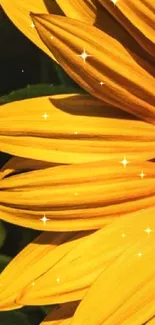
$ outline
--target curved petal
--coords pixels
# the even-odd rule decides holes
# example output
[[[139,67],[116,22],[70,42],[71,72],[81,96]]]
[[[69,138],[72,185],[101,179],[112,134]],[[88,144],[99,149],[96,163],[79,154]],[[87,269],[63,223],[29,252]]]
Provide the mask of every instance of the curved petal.
[[[36,0],[38,1],[30,0],[16,0],[12,1],[6,0],[0,0],[0,4],[5,12],[9,18],[22,33],[27,37],[37,46],[49,56],[54,60],[56,61],[55,57],[53,55],[41,40],[38,36],[38,34],[32,24],[33,24],[32,20],[29,14],[31,10],[37,13],[49,13],[58,14],[59,12],[56,7],[54,2],[52,2],[51,10],[50,11],[49,4],[49,0]]]
[[[152,75],[147,72],[147,68],[154,73],[155,69],[149,65],[146,61],[142,59],[135,54],[130,52],[114,39],[98,29],[85,23],[64,17],[51,15],[41,15],[31,14],[37,30],[41,38],[55,56],[64,69],[79,85],[94,96],[114,106],[116,106],[133,114],[148,122],[155,123],[155,109],[154,111],[155,96],[154,92],[155,86],[155,80]],[[55,38],[50,38],[51,32]],[[100,82],[105,83],[102,87]]]
[[[56,164],[54,164],[43,161],[29,159],[25,159],[20,157],[13,157],[6,162],[0,170],[0,179],[2,179],[9,176],[11,173],[11,175],[15,173],[27,171],[33,170],[42,169],[54,166],[56,166]]]
[[[154,163],[141,163],[133,164],[129,163],[125,169],[121,163],[114,163],[99,161],[101,162],[54,167],[42,170],[29,172],[9,177],[0,181],[0,187],[1,192],[0,201],[0,215],[2,220],[16,224],[40,230],[53,231],[68,231],[94,229],[101,228],[110,223],[124,214],[146,208],[150,207],[154,207],[155,201],[154,179],[155,175]],[[45,225],[43,217],[46,214],[47,221]]]
[[[82,163],[102,160],[118,162],[122,160],[124,155],[128,155],[128,160],[139,161],[155,158],[155,128],[145,122],[134,120],[132,116],[114,107],[111,107],[97,99],[86,94],[73,94],[71,95],[57,95],[50,98],[44,97],[25,100],[9,103],[1,107],[0,112],[0,150],[20,157],[29,158],[54,163],[64,164],[73,163]]]
[[[154,33],[155,27],[155,3],[151,0],[132,0],[124,1],[116,0],[115,6],[113,0],[109,1],[110,0],[98,0],[120,23],[136,40],[148,53],[155,57],[155,31]]]
[[[78,325],[76,324],[85,325],[112,325],[116,324],[127,325],[131,324],[136,325],[146,324],[155,314],[155,283],[154,270],[155,248],[155,237],[153,233],[148,236],[146,233],[145,236],[143,226],[141,229],[141,220],[135,217],[133,225],[141,230],[141,236],[131,243],[130,247],[127,247],[122,254],[111,263],[100,275],[90,288],[82,301],[76,311],[72,321],[71,320],[71,325]],[[147,225],[147,216],[145,222]],[[132,241],[132,232],[130,236]]]
[[[25,288],[30,285],[34,286],[35,279],[40,277],[49,270],[53,265],[59,261],[59,259],[80,242],[85,236],[89,236],[90,232],[80,232],[76,233],[44,233],[39,236],[14,258],[4,270],[0,275],[0,310],[9,310],[23,307],[21,303],[17,301],[18,295],[22,292],[24,293]],[[55,255],[54,251],[59,247],[58,251]]]
[[[80,302],[70,302],[68,303],[59,305],[59,306],[54,308],[52,311],[45,319],[40,325],[69,325],[77,307],[79,303]]]
[[[2,290],[0,296],[0,309],[2,310],[14,305],[39,305],[61,303],[69,301],[80,300],[84,298],[96,279],[104,272],[111,268],[112,265],[116,263],[134,246],[138,250],[136,254],[143,250],[144,244],[148,243],[152,244],[153,233],[147,234],[145,231],[149,224],[151,229],[155,229],[155,221],[154,216],[155,208],[134,213],[130,213],[127,217],[121,218],[117,221],[101,230],[91,233],[64,234],[61,238],[56,234],[57,246],[53,248],[54,240],[52,233],[43,234],[33,242],[26,247],[9,265],[2,273],[0,278]],[[15,280],[11,283],[12,275]],[[137,254],[135,258],[140,258]],[[94,300],[96,299],[96,295],[94,295]],[[127,236],[123,237],[124,233]]]
[[[87,22],[88,24],[93,25],[100,29],[123,44],[123,46],[137,53],[141,58],[141,56],[153,63],[155,62],[152,56],[149,55],[148,52],[143,51],[140,45],[136,41],[118,21],[97,1],[99,0],[73,0],[75,1],[69,0],[55,0],[58,4],[67,17],[78,20],[83,22]]]

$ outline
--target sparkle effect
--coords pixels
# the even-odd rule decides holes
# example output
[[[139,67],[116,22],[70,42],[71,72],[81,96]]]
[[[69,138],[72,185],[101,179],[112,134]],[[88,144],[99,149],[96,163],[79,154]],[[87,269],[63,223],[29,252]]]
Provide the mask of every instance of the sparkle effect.
[[[92,55],[88,55],[85,50],[85,49],[84,47],[83,53],[79,55],[76,56],[82,56],[80,57],[84,60],[84,64],[85,62],[88,56],[89,57]]]
[[[143,179],[145,175],[143,172],[143,170],[139,176]]]
[[[35,27],[34,23],[31,23],[30,27],[32,28],[36,28]]]
[[[144,230],[144,231],[148,233],[148,236],[152,231],[148,226],[148,228]]]
[[[45,214],[44,213],[44,217],[39,220],[43,221],[44,225],[46,224],[46,221],[50,220],[46,218]]]
[[[42,116],[45,120],[48,116],[47,113],[44,113],[44,115]]]
[[[32,282],[32,286],[36,285],[35,284],[35,282]]]
[[[73,133],[76,135],[79,133],[76,131]]]
[[[142,255],[142,253],[140,252],[137,254],[140,258]]]
[[[104,82],[103,83],[101,80],[100,85],[103,86]]]
[[[127,161],[125,155],[124,158],[121,162],[124,166],[125,169],[126,165],[130,162]]]
[[[118,0],[111,0],[111,3],[112,1],[115,6]]]
[[[56,279],[57,283],[61,282],[60,281],[60,278],[59,277]]]
[[[127,234],[122,234],[123,239],[126,235]]]
[[[78,192],[75,192],[74,195],[77,196],[78,196]]]

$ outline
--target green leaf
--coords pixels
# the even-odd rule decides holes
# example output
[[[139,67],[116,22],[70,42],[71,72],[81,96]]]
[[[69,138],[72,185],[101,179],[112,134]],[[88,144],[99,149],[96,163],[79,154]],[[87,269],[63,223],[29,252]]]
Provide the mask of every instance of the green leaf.
[[[26,316],[27,315],[25,315],[19,311],[8,311],[6,312],[0,312],[0,325],[30,325],[30,324]]]
[[[4,226],[2,222],[0,220],[0,249],[2,247],[6,237],[6,231]]]
[[[80,92],[81,93],[85,92],[83,91],[85,90],[74,88],[76,87],[68,87],[63,85],[59,85],[55,86],[52,84],[37,84],[39,85],[35,85],[27,86],[27,87],[10,93],[10,94],[0,97],[0,105],[3,105],[7,103],[20,100],[37,97],[54,95],[58,94],[62,94],[67,93],[67,94]]]
[[[3,270],[11,260],[11,257],[4,255],[1,254],[0,257],[0,274]],[[1,321],[0,323],[1,325]]]

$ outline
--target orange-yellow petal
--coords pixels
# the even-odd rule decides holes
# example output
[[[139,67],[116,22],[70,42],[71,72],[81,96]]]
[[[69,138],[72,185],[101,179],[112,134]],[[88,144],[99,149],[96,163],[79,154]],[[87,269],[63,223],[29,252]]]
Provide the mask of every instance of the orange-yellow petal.
[[[148,53],[155,57],[155,2],[151,0],[130,0],[126,1],[116,0],[114,5],[114,0],[108,1],[110,0],[98,0],[109,12],[113,17],[117,19],[120,23],[136,40]]]
[[[44,161],[35,160],[31,159],[26,159],[19,157],[12,157],[7,161],[0,170],[0,177],[1,179],[6,177],[7,176],[12,175],[15,173],[28,171],[32,170],[43,169],[49,167],[55,166],[56,164],[49,163]]]
[[[37,30],[42,40],[52,52],[66,72],[84,89],[94,96],[112,105],[120,108],[134,114],[142,119],[155,124],[155,112],[154,108],[155,102],[155,96],[154,92],[155,86],[155,80],[152,74],[155,74],[155,69],[149,63],[127,49],[115,39],[109,36],[95,27],[82,22],[64,17],[51,15],[31,14]],[[52,32],[54,39],[49,38]],[[99,84],[103,81],[103,85]]]
[[[27,37],[37,46],[42,50],[49,56],[54,60],[56,61],[55,57],[53,55],[41,40],[38,36],[38,35],[33,25],[33,22],[29,15],[30,11],[33,11],[37,13],[49,13],[58,14],[59,12],[58,8],[56,6],[54,1],[45,0],[36,0],[38,1],[30,0],[16,0],[12,1],[6,0],[0,0],[0,4],[5,12],[8,16],[9,18],[22,33]]]
[[[134,117],[114,107],[111,107],[91,96],[86,94],[72,94],[70,95],[57,95],[50,98],[44,97],[18,101],[1,106],[0,113],[0,150],[17,156],[27,158],[54,163],[68,164],[69,163],[80,163],[103,160],[117,162],[123,160],[123,156],[127,154],[129,161],[143,161],[155,157],[155,127],[141,121],[134,120]]]
[[[54,167],[8,177],[0,181],[0,188],[1,192],[0,199],[0,215],[2,220],[16,224],[40,230],[53,231],[66,231],[94,229],[101,228],[123,215],[133,211],[137,211],[145,208],[154,207],[155,203],[155,191],[154,186],[155,172],[154,163],[144,162],[135,164],[122,159],[122,162],[113,163],[101,161],[98,162]],[[42,219],[45,213],[48,220],[45,225]],[[127,166],[123,167],[124,161]]]
[[[90,232],[80,232],[76,233],[44,233],[39,236],[14,258],[4,270],[0,275],[0,311],[6,310],[17,309],[22,307],[22,303],[17,301],[17,297],[23,293],[24,293],[25,289],[29,284],[33,287],[35,284],[36,279],[42,277],[44,273],[48,272],[53,265],[58,262],[60,257],[61,259],[64,255],[81,241],[85,236],[89,236]],[[56,254],[54,252],[59,246],[59,248]],[[59,302],[59,298],[55,300]],[[25,305],[29,305],[28,301]],[[48,300],[50,302],[50,296]]]
[[[137,219],[136,214],[134,220],[131,219],[130,228],[131,232],[127,234],[128,239],[131,243],[130,247],[124,249],[124,252],[109,265],[101,274],[90,288],[78,308],[71,322],[71,325],[102,325],[112,325],[116,324],[121,325],[139,325],[146,324],[151,318],[155,316],[155,286],[154,267],[155,251],[154,220],[153,212],[150,226],[153,231],[148,235],[145,231],[143,221],[141,225],[141,216]],[[132,231],[133,227],[140,230],[140,236],[134,242]],[[145,215],[145,219],[146,229],[149,221]],[[125,226],[126,222],[121,219],[120,222]],[[117,230],[117,223],[115,223],[116,228]]]

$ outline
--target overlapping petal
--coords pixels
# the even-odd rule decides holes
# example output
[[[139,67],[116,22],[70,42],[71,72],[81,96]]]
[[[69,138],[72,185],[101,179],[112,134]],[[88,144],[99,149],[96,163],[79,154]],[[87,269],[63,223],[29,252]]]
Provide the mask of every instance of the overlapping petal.
[[[45,162],[47,161],[42,161],[30,159],[26,159],[19,157],[13,157],[9,159],[8,162],[4,164],[0,171],[0,179],[7,177],[10,175],[20,172],[30,171],[31,170],[42,169],[50,167],[57,165],[58,164],[51,163]]]
[[[155,124],[155,110],[154,112],[155,98],[154,92],[155,86],[155,80],[152,75],[155,73],[154,67],[144,60],[133,53],[128,51],[125,47],[116,40],[95,27],[76,20],[54,15],[31,14],[36,28],[42,40],[52,52],[66,72],[84,89],[94,96],[112,105],[120,108],[134,114],[142,119]],[[90,55],[86,61],[81,57],[82,53]],[[50,38],[51,32],[53,35],[53,39]],[[105,84],[101,86],[100,82]]]
[[[34,287],[34,282],[36,279],[41,277],[53,267],[64,255],[81,241],[85,236],[89,236],[90,232],[80,232],[76,233],[44,233],[39,236],[22,251],[17,255],[0,275],[0,310],[6,310],[17,309],[22,307],[22,303],[17,301],[17,297],[23,293],[26,287],[30,285]],[[56,254],[53,252],[59,247]],[[55,300],[59,301],[58,295]],[[25,305],[30,305],[28,301]],[[51,300],[49,296],[49,305]]]
[[[31,0],[24,1],[26,0],[15,0],[11,1],[7,0],[0,0],[0,4],[5,12],[18,29],[27,37],[37,46],[42,50],[49,56],[54,60],[56,61],[55,57],[53,55],[41,40],[32,24],[32,20],[29,15],[30,11],[31,10],[36,12],[37,13],[49,13],[58,14],[59,12],[58,8],[55,4],[55,1],[43,0],[39,0],[35,1]]]
[[[155,31],[154,33],[155,27],[155,3],[151,0],[130,0],[124,1],[116,0],[116,4],[114,6],[114,1],[104,0],[98,0],[113,16],[113,17],[117,19],[120,23],[136,40],[141,46],[153,56],[155,56]]]
[[[110,325],[118,324],[125,325],[140,325],[149,323],[149,320],[155,316],[155,285],[154,270],[155,248],[155,237],[153,232],[148,236],[146,233],[144,237],[143,222],[141,225],[141,219],[139,214],[139,218],[135,217],[135,218],[130,225],[131,229],[134,227],[138,228],[141,232],[140,237],[135,242],[133,241],[129,247],[103,271],[91,287],[80,304],[71,322],[71,325],[99,325],[103,324]],[[145,215],[145,223],[150,222]],[[132,241],[132,230],[129,236],[130,236]],[[153,214],[151,224],[154,218]]]
[[[40,230],[53,231],[66,231],[96,229],[101,228],[110,223],[124,214],[146,208],[155,206],[155,195],[154,180],[155,174],[154,163],[145,162],[134,164],[129,163],[125,168],[120,162],[114,163],[99,161],[99,162],[53,167],[8,177],[0,181],[0,211],[1,219],[16,224]],[[46,227],[42,221],[45,212],[47,220]]]
[[[88,24],[96,26],[98,28],[114,38],[130,50],[137,53],[141,58],[141,56],[150,62],[154,62],[154,58],[147,53],[149,52],[142,51],[141,46],[137,42],[117,20],[100,4],[98,0],[73,0],[75,1],[69,0],[55,0],[67,17],[88,23]]]
[[[72,303],[68,303],[60,305],[59,306],[54,308],[52,311],[40,325],[69,325],[71,321],[73,315],[78,305],[78,302],[70,302]]]
[[[1,107],[0,112],[0,150],[20,157],[54,163],[68,164],[69,163],[82,163],[103,160],[117,162],[122,160],[124,155],[127,155],[130,161],[142,161],[155,158],[155,127],[139,120],[133,120],[133,116],[114,107],[111,107],[97,99],[86,94],[72,94],[70,95],[57,95],[50,98],[46,97],[24,100],[7,104]]]
[[[155,221],[154,217],[155,207],[142,211],[131,213],[103,229],[92,233],[65,234],[60,237],[57,233],[52,241],[51,233],[42,235],[24,249],[9,265],[0,276],[1,288],[0,298],[1,302],[0,309],[12,308],[13,304],[17,306],[26,305],[35,305],[57,303],[63,303],[69,301],[75,301],[83,298],[87,300],[87,293],[91,292],[90,287],[99,276],[120,265],[120,273],[113,272],[109,271],[110,275],[108,283],[105,274],[105,281],[102,282],[101,289],[92,294],[96,301],[92,314],[94,323],[89,323],[96,325],[94,316],[98,319],[99,315],[97,305],[99,299],[98,296],[104,285],[106,289],[111,279],[110,292],[115,289],[114,280],[118,275],[118,286],[122,287],[125,281],[127,286],[128,282],[123,274],[124,269],[130,268],[130,263],[140,263],[141,268],[140,260],[144,254],[144,260],[146,264],[147,254],[155,242],[153,232],[148,235],[145,230],[149,227],[153,230],[155,226]],[[113,308],[114,301],[118,299],[123,301],[125,288],[119,291],[119,299],[117,293],[112,299],[105,300],[106,308],[103,313],[103,316],[109,308]],[[89,306],[83,313],[83,318],[79,320],[79,324],[82,324],[82,320],[86,317],[91,318],[88,314]],[[142,267],[143,275],[139,275],[145,279],[146,274]],[[9,283],[14,275],[14,282]],[[130,290],[131,282],[126,290]],[[133,280],[133,284],[136,289],[136,284]],[[53,247],[55,239],[57,244]],[[140,251],[142,256],[138,256]],[[149,264],[146,268],[148,272]],[[136,277],[140,274],[137,272]],[[8,289],[7,283],[10,284]]]

